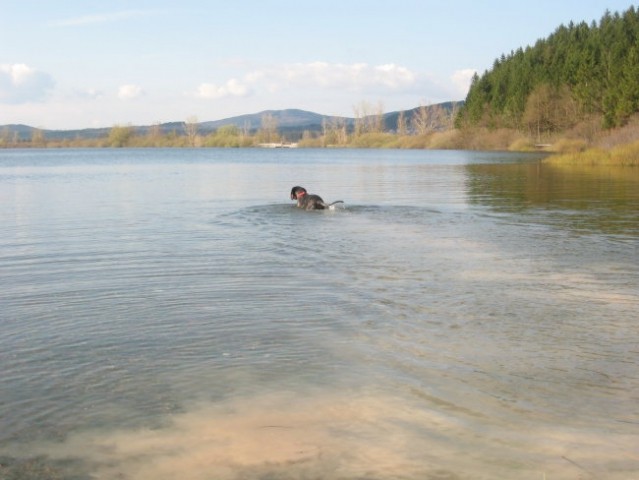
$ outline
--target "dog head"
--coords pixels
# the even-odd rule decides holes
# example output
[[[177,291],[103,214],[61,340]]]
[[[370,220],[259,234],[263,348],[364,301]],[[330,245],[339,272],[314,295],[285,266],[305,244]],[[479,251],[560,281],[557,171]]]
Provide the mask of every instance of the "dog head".
[[[296,186],[292,188],[290,196],[291,200],[296,200],[299,198],[298,197],[302,196],[307,193],[306,189],[300,186]]]

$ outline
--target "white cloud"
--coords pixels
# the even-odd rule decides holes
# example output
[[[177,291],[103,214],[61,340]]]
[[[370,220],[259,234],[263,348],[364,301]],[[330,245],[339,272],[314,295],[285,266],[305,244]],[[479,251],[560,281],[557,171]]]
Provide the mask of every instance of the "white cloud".
[[[17,104],[41,101],[45,99],[49,91],[53,87],[54,82],[51,76],[43,72],[38,71],[24,64],[0,64],[0,103]]]
[[[477,71],[473,69],[461,69],[463,70],[458,70],[452,75],[451,79],[453,84],[456,88],[459,94],[464,97],[467,95],[471,82],[473,76]]]
[[[370,92],[382,93],[407,91],[419,87],[420,79],[418,74],[404,67],[393,64],[373,66],[365,63],[339,64],[318,61],[305,63],[284,64],[251,71],[244,75],[241,81],[234,78],[223,84],[203,83],[197,89],[196,96],[211,99],[220,99],[228,97],[246,97],[255,90],[264,90],[270,93],[300,89],[308,90],[314,88],[365,93]]]
[[[204,83],[199,86],[197,90],[197,96],[209,99],[218,99],[228,97],[244,97],[250,95],[250,89],[244,84],[235,79],[230,79],[225,84],[220,86],[209,83]]]
[[[127,84],[128,85],[123,85],[119,87],[118,96],[121,99],[125,100],[138,98],[144,94],[142,88],[137,85]]]
[[[375,76],[375,82],[393,89],[400,89],[406,86],[411,86],[415,84],[418,76],[415,73],[404,67],[398,66],[394,64],[387,64],[385,65],[378,66],[374,68]]]
[[[392,64],[373,66],[365,63],[343,64],[335,64],[319,62],[289,64],[259,72],[252,72],[252,78],[266,78],[273,84],[283,87],[289,84],[295,84],[328,88],[355,90],[355,91],[376,88],[396,90],[414,86],[417,81],[417,74],[404,67]]]

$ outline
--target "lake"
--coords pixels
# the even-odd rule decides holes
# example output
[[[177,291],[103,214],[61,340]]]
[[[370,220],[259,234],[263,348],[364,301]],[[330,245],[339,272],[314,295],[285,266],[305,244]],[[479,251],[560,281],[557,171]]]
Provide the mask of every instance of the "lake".
[[[555,480],[639,478],[639,168],[555,168],[540,162],[540,155],[484,152],[317,149],[155,149],[0,150],[0,479],[284,479]],[[288,192],[298,184],[328,201],[344,200],[335,210],[306,212],[293,207]]]

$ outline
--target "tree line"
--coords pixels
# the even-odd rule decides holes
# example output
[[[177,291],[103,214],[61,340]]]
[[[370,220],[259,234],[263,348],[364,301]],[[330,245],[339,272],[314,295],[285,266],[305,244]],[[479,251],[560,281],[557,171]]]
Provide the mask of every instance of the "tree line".
[[[373,106],[366,101],[353,107],[355,116],[352,120],[342,117],[327,117],[318,129],[285,133],[280,129],[276,118],[270,112],[262,115],[258,129],[248,124],[241,127],[233,124],[222,126],[213,131],[201,131],[197,117],[190,117],[177,128],[165,132],[160,124],[147,127],[136,127],[129,125],[115,125],[100,136],[92,138],[47,139],[42,129],[32,129],[30,138],[20,138],[17,132],[12,133],[6,128],[0,131],[0,147],[10,148],[21,147],[48,148],[63,147],[106,147],[110,148],[131,147],[244,147],[275,146],[294,143],[301,147],[352,147],[429,148],[437,136],[453,129],[459,103],[453,102],[436,105],[422,106],[409,111],[386,115],[381,104]],[[440,148],[453,148],[453,145],[439,145]]]
[[[546,135],[564,131],[589,118],[597,118],[605,129],[624,126],[639,109],[639,13],[634,6],[622,13],[605,12],[599,22],[562,25],[547,38],[538,40],[533,46],[518,49],[495,60],[491,69],[474,76],[463,108],[457,120],[457,127],[469,126],[495,128],[511,128],[526,132],[532,137],[542,138]]]

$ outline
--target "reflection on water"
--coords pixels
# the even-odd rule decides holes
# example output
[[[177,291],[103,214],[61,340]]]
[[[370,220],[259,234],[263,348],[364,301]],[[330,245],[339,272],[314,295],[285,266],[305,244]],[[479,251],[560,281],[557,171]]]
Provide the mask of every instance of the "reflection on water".
[[[80,151],[26,152],[28,159],[0,161],[0,376],[0,479],[294,479],[305,478],[451,480],[482,479],[625,480],[639,476],[639,372],[638,329],[639,293],[637,176],[635,170],[562,170],[538,164],[533,157],[468,152],[222,151],[199,149],[168,151]],[[306,213],[292,207],[287,194],[298,183],[330,200],[345,199],[345,209]]]
[[[587,233],[594,229],[608,234],[629,234],[635,236],[639,234],[639,221],[637,217],[639,206],[639,168],[596,166],[585,167],[575,166],[557,166],[534,162],[504,165],[476,164],[467,165],[469,198],[472,203],[491,206],[498,211],[524,213],[531,217],[537,217],[543,222],[549,222]]]

